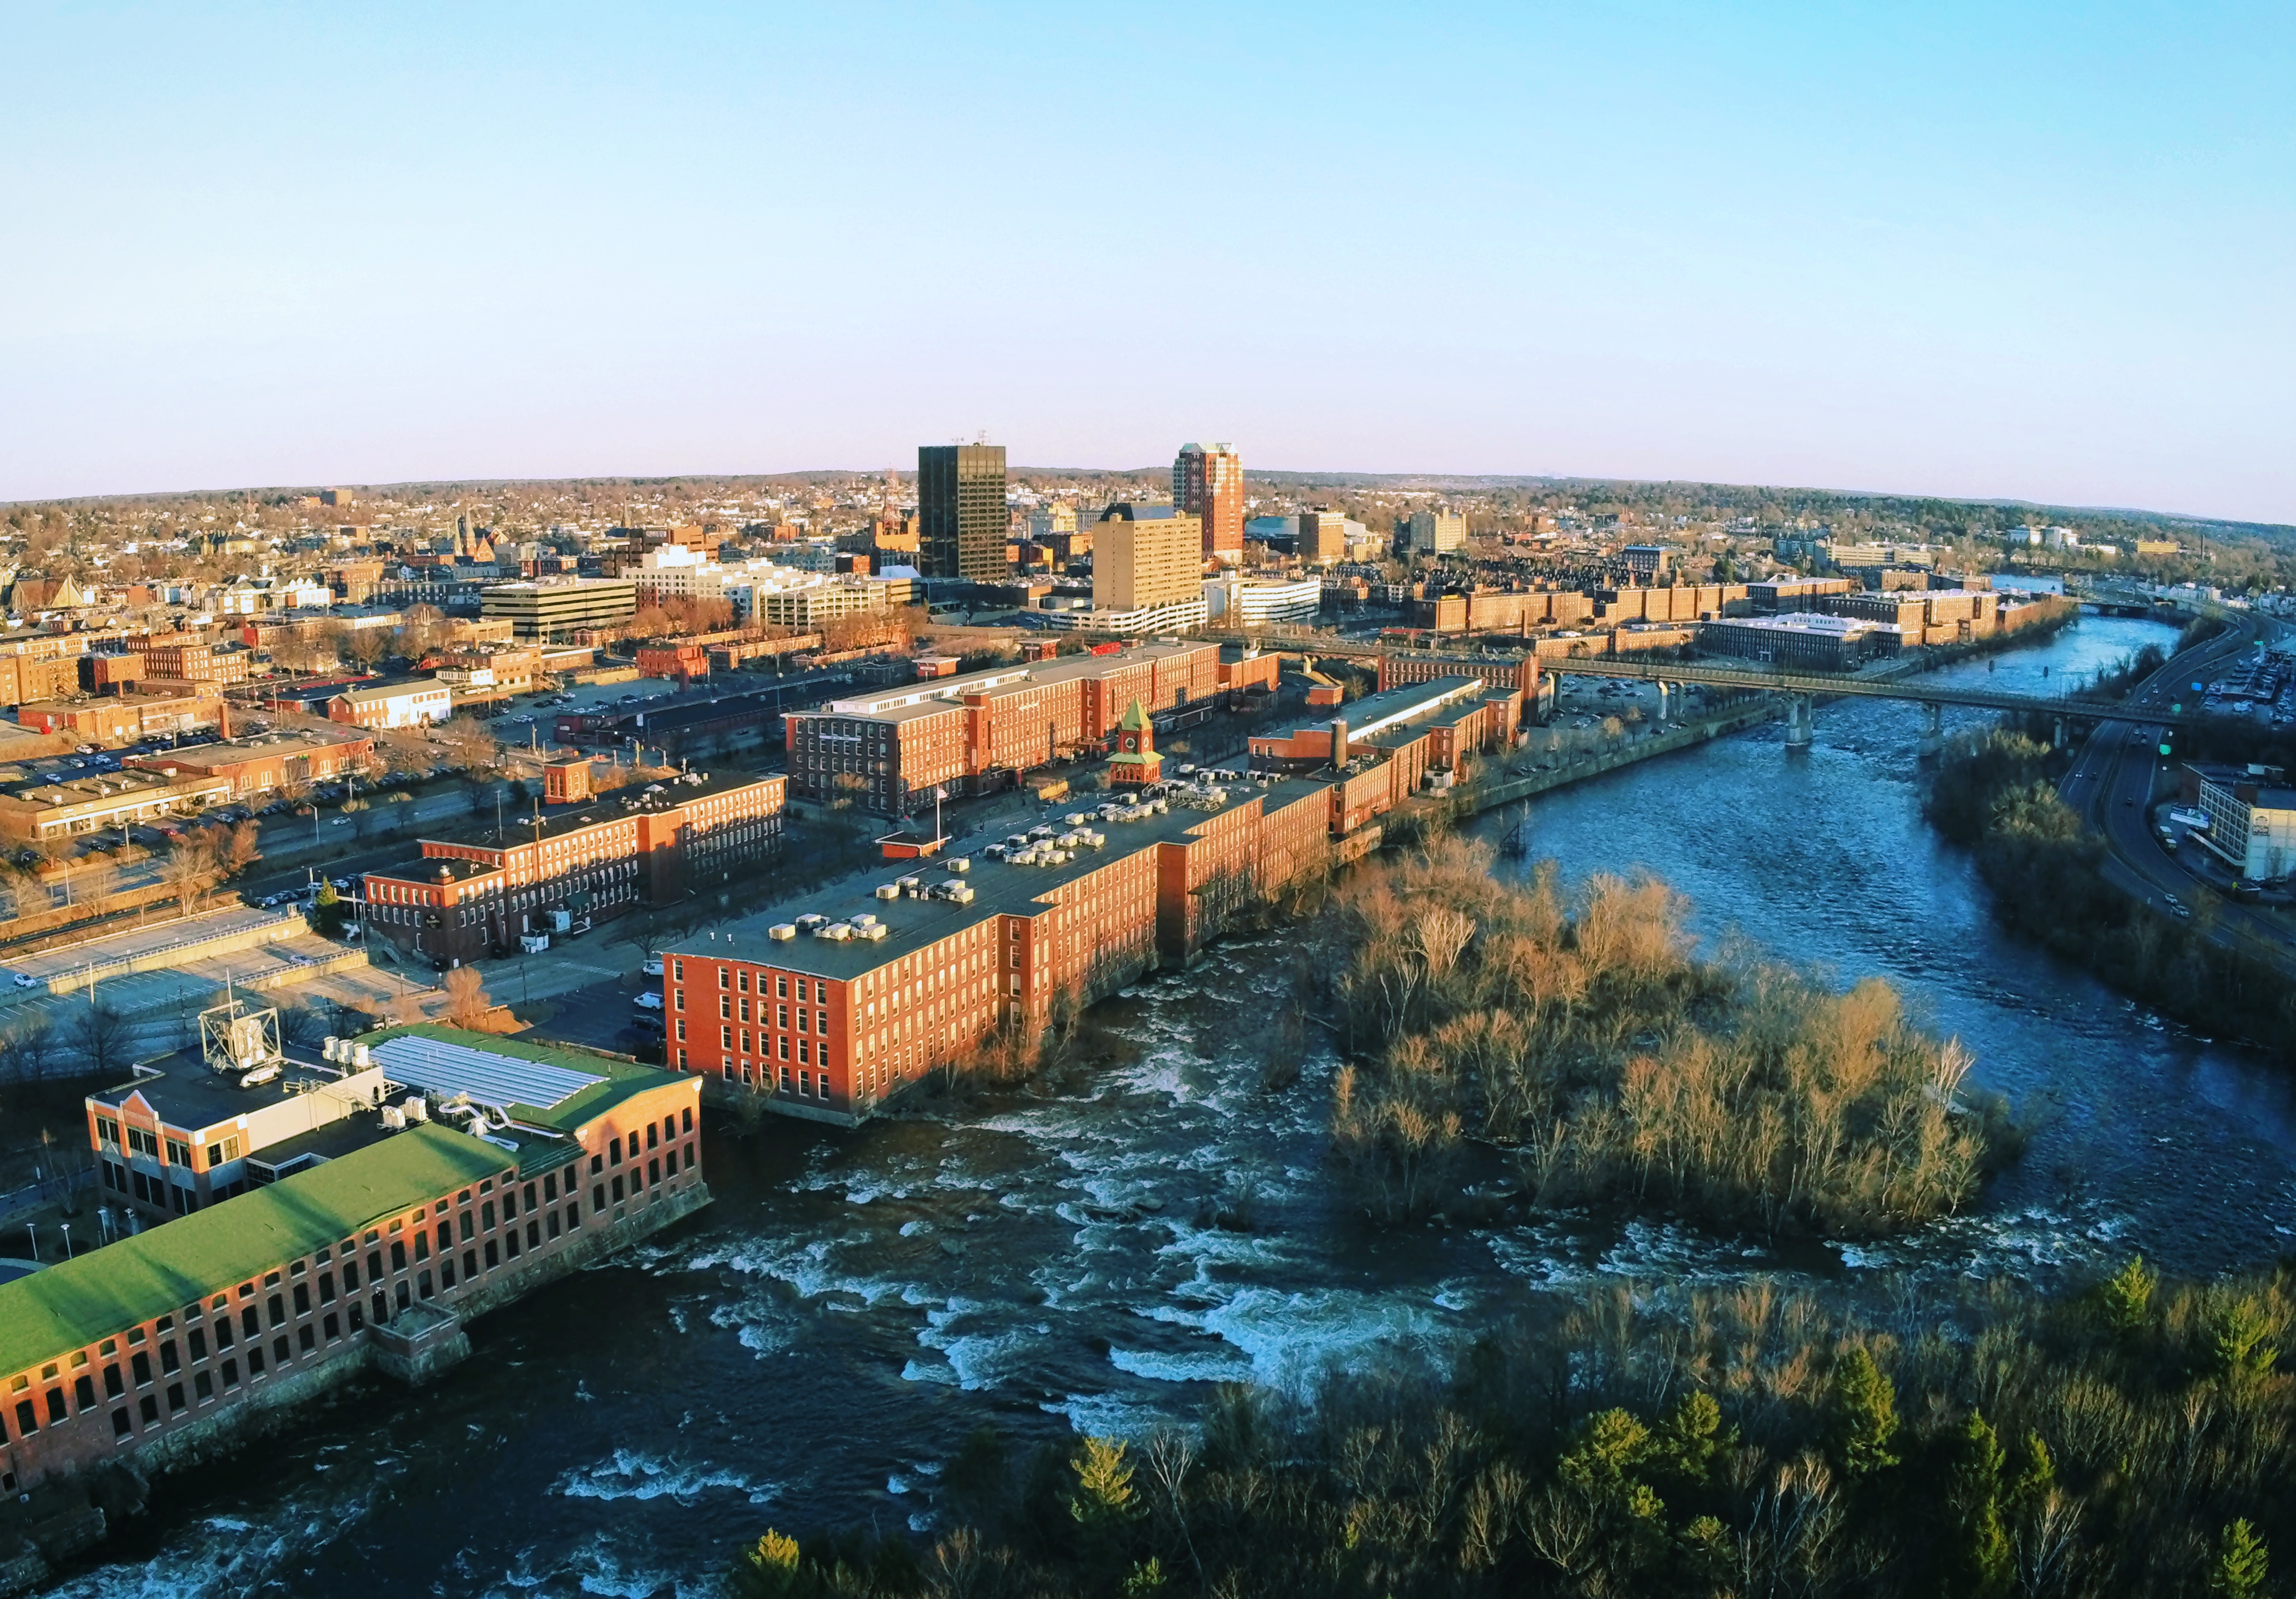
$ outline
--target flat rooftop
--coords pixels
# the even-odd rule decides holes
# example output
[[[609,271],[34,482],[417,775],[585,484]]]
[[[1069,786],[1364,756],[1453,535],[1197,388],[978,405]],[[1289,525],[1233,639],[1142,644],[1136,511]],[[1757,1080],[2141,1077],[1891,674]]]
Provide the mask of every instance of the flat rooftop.
[[[242,1089],[237,1086],[236,1076],[211,1070],[196,1052],[180,1051],[163,1059],[160,1071],[88,1095],[89,1103],[116,1110],[131,1095],[140,1094],[165,1125],[195,1132],[281,1102],[312,1087],[329,1086],[341,1079],[340,1072],[290,1060],[281,1077],[267,1085]]]
[[[1218,647],[1206,644],[1175,643],[1138,645],[1101,655],[1079,654],[1022,665],[1011,665],[960,676],[928,680],[865,696],[855,696],[831,701],[813,715],[844,716],[891,723],[946,712],[969,693],[1012,694],[1057,683],[1104,676],[1116,670],[1151,662],[1181,659],[1195,652]]]
[[[1086,815],[1084,827],[1105,835],[1104,848],[1078,847],[1065,864],[1027,866],[988,857],[982,850],[1005,835],[982,834],[950,841],[934,860],[886,861],[864,880],[797,897],[740,920],[710,939],[683,941],[668,947],[669,955],[743,961],[846,981],[997,914],[1035,915],[1045,895],[1140,849],[1185,839],[1192,828],[1258,798],[1269,811],[1322,791],[1325,784],[1288,777],[1274,782],[1242,781],[1219,786],[1219,803],[1194,806],[1170,799],[1168,810],[1128,821],[1100,821],[1096,808],[1080,805],[1060,815]],[[774,939],[768,930],[810,914],[838,922],[869,914],[888,930],[882,939],[827,939],[803,933],[788,939]],[[926,898],[877,898],[874,890],[913,875],[923,885],[963,882],[974,891],[971,904]],[[965,857],[971,869],[962,874],[947,871],[948,861]],[[1050,824],[1062,833],[1072,829],[1062,820]],[[1185,785],[1166,783],[1167,793],[1177,793]]]
[[[565,1046],[543,1045],[430,1023],[386,1028],[357,1036],[387,1078],[447,1098],[463,1092],[475,1101],[497,1106],[514,1120],[566,1136],[636,1094],[676,1081],[699,1081],[658,1069]]]
[[[1453,702],[1470,701],[1478,705],[1493,692],[1479,676],[1449,676],[1398,687],[1344,702],[1331,714],[1298,724],[1281,737],[1295,737],[1307,729],[1328,729],[1343,721],[1349,726],[1350,743],[1374,739],[1374,735],[1403,724],[1423,721]]]

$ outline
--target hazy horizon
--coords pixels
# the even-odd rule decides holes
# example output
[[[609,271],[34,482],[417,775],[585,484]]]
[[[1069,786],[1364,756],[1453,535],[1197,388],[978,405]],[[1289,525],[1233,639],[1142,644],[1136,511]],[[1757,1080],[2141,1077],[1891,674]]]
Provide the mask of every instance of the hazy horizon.
[[[0,186],[12,239],[0,263],[0,501],[194,491],[172,486],[732,475],[913,465],[915,445],[985,430],[1019,456],[1161,460],[1186,439],[1233,439],[1246,461],[1348,460],[1348,472],[1886,488],[1833,489],[2296,523],[2296,316],[2286,293],[2296,20],[2267,5],[2063,16],[1966,5],[1839,16],[1783,4],[1582,8],[1054,8],[410,7],[354,16],[225,4],[180,10],[30,4],[0,17],[0,44],[18,70],[0,113]]]

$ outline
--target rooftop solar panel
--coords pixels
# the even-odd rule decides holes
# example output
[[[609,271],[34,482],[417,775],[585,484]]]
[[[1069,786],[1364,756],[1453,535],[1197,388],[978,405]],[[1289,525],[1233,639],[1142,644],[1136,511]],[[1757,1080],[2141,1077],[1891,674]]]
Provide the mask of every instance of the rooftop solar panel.
[[[585,1089],[608,1079],[603,1077],[414,1035],[394,1037],[374,1046],[372,1054],[392,1079],[439,1095],[467,1094],[472,1100],[499,1107],[515,1103],[547,1110]]]

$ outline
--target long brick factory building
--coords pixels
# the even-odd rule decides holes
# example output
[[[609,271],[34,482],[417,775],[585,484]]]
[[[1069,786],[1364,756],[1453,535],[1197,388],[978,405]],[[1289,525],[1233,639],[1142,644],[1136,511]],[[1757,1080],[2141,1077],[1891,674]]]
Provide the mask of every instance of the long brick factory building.
[[[1484,754],[1511,747],[1538,669],[1529,662],[1482,674],[1431,673],[1278,736],[1251,741],[1257,772],[1197,774],[1112,791],[1111,801],[959,857],[890,862],[877,883],[806,895],[667,952],[663,981],[671,1068],[709,1078],[715,1094],[764,1093],[771,1111],[852,1126],[934,1067],[1007,1042],[1028,1046],[1058,1020],[1160,967],[1186,966],[1243,911],[1376,846],[1384,816],[1421,787],[1448,786]],[[1146,771],[1157,770],[1144,713],[1124,721],[1127,740],[1150,744]]]
[[[223,1197],[176,1218],[0,1285],[0,1491],[70,1483],[116,1460],[146,1473],[201,1459],[284,1410],[330,1393],[369,1369],[421,1382],[469,1354],[463,1324],[664,1226],[709,1201],[699,1157],[696,1080],[611,1058],[419,1024],[327,1043],[324,1061],[288,1061],[277,1052],[275,1014],[229,1006],[204,1055],[184,1056],[183,1095],[200,1092],[193,1078],[214,1076],[225,1095],[282,1099],[351,1085],[367,1142],[293,1174],[235,1191],[237,1160],[214,1173]],[[105,1164],[166,1167],[182,1153],[132,1090],[90,1102],[89,1134]]]
[[[366,939],[384,940],[412,958],[443,966],[512,949],[522,934],[559,931],[577,918],[606,918],[643,904],[661,904],[701,887],[721,885],[779,847],[786,780],[780,775],[691,774],[589,796],[586,763],[571,761],[548,769],[549,794],[562,802],[530,819],[512,819],[498,836],[422,839],[419,858],[397,867],[367,872],[361,918]]]
[[[896,816],[931,803],[934,788],[968,794],[988,792],[1063,756],[1099,750],[1129,705],[1138,700],[1152,716],[1214,701],[1253,685],[1274,685],[1277,658],[1211,644],[1160,643],[1026,663],[949,678],[930,680],[831,702],[819,712],[790,715],[785,721],[793,798],[824,803],[849,797],[865,809]]]

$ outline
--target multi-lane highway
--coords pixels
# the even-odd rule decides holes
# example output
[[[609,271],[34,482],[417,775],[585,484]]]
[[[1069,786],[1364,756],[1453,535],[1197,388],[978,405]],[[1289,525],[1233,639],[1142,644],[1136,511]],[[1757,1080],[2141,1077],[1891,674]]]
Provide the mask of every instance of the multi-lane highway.
[[[2099,723],[2060,784],[2060,794],[2108,843],[2105,879],[2157,911],[2172,914],[2175,905],[2195,905],[2202,890],[2198,879],[2162,847],[2150,823],[2151,808],[2174,767],[2159,754],[2159,734],[2172,706],[2196,704],[2191,684],[2206,681],[2260,641],[2271,642],[2278,624],[2252,612],[2233,612],[2224,632],[2179,654],[2139,685],[2122,704],[2130,719]],[[2210,892],[2218,901],[2207,931],[2214,940],[2296,972],[2296,948],[2271,916]]]

